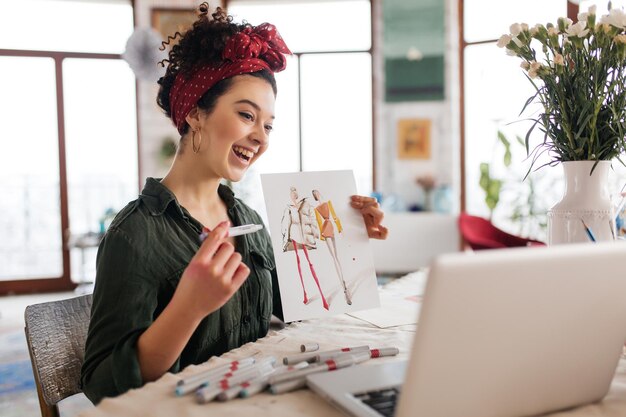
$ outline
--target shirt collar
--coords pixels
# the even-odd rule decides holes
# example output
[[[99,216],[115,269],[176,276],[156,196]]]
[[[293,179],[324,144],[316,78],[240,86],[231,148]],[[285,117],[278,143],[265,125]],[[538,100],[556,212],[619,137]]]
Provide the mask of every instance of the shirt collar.
[[[148,208],[149,212],[154,216],[162,215],[169,205],[173,203],[181,214],[186,217],[174,194],[165,186],[161,182],[161,178],[156,178],[148,177],[139,198]],[[230,212],[238,203],[233,192],[227,185],[220,184],[218,188],[218,195],[226,205],[227,208]]]

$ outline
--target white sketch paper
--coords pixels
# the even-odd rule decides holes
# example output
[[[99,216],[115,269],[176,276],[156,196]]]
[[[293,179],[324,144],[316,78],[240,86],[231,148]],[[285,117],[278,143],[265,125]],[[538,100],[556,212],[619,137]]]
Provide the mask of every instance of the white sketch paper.
[[[280,174],[262,174],[261,179],[277,269],[284,319],[288,322],[374,308],[380,305],[375,271],[365,225],[361,213],[350,206],[350,196],[357,193],[353,171],[324,171],[320,172],[303,172]]]

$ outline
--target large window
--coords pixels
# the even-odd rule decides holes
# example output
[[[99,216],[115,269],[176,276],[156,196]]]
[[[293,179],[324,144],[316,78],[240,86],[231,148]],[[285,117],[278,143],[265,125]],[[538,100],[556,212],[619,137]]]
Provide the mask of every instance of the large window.
[[[245,20],[255,25],[268,21],[276,26],[294,55],[288,61],[286,70],[276,75],[279,90],[276,105],[276,117],[268,151],[240,184],[235,185],[237,191],[253,207],[264,215],[263,203],[257,192],[260,188],[259,173],[281,172],[354,169],[358,191],[363,194],[370,193],[373,183],[372,140],[372,69],[371,46],[371,5],[369,0],[304,1],[274,0],[228,0],[228,13],[234,15],[235,21]]]
[[[545,240],[545,211],[559,200],[563,192],[561,167],[540,169],[531,173],[526,180],[522,181],[530,165],[524,146],[518,143],[517,137],[525,138],[530,122],[519,121],[541,110],[537,107],[527,109],[522,116],[519,115],[525,102],[533,93],[533,87],[524,76],[519,58],[507,56],[503,49],[497,48],[496,41],[503,33],[509,33],[509,25],[515,22],[523,22],[533,26],[537,23],[556,23],[557,17],[568,16],[575,21],[579,10],[566,0],[550,1],[534,0],[507,3],[506,7],[502,7],[502,2],[495,0],[462,0],[463,10],[463,31],[464,47],[462,52],[464,96],[463,111],[464,117],[464,207],[467,212],[488,217],[490,212],[485,201],[486,192],[480,187],[481,163],[488,163],[491,178],[503,181],[499,202],[494,211],[492,220],[499,226],[511,232]],[[500,131],[511,143],[512,164],[508,167],[504,164],[504,147],[498,137]],[[625,170],[617,163],[611,173],[611,178],[617,191],[621,188]],[[607,1],[581,1],[580,11],[587,11],[590,5],[596,4],[598,16],[606,13]],[[542,134],[536,128],[534,142],[542,141]],[[613,1],[613,7],[621,7],[625,1]],[[489,10],[489,19],[485,19],[485,10]],[[535,213],[528,213],[530,207],[535,209]]]
[[[131,0],[72,1],[68,0],[22,0],[0,2],[0,115],[0,137],[3,150],[0,154],[0,188],[4,191],[0,203],[0,293],[70,288],[73,282],[88,278],[83,263],[86,249],[72,249],[71,243],[90,232],[99,232],[101,219],[107,210],[117,211],[129,200],[136,196],[138,187],[135,82],[132,72],[120,56],[133,29],[133,11]]]

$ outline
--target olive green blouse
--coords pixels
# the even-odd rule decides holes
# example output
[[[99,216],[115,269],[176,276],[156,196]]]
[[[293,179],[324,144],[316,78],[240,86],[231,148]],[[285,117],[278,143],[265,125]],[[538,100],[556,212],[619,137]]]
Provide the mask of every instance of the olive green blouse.
[[[136,350],[137,339],[153,322],[171,300],[182,273],[200,246],[199,236],[202,226],[177,201],[173,193],[156,179],[150,177],[138,199],[129,203],[114,219],[98,249],[96,278],[91,315],[81,379],[83,391],[92,402],[97,403],[104,397],[115,396],[143,385]],[[272,313],[282,318],[275,265],[270,237],[265,229],[258,232],[236,237],[235,247],[251,271],[247,280],[224,306],[204,319],[197,328],[177,360],[169,370],[174,373],[191,364],[197,364],[266,335]],[[228,215],[233,226],[251,223],[262,224],[260,215],[236,198],[228,186],[220,185],[217,193],[227,206]]]

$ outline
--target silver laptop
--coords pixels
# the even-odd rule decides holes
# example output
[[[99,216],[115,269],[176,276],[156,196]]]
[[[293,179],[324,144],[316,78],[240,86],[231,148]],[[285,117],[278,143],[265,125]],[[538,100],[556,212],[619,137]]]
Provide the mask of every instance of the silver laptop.
[[[608,392],[626,337],[626,242],[564,245],[552,247],[505,249],[444,255],[436,259],[431,266],[418,326],[409,361],[362,365],[307,377],[309,387],[347,413],[354,416],[443,417],[511,417],[530,416],[598,401]]]

